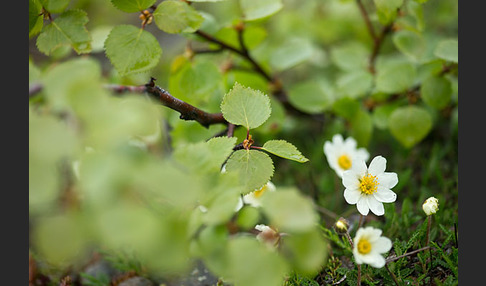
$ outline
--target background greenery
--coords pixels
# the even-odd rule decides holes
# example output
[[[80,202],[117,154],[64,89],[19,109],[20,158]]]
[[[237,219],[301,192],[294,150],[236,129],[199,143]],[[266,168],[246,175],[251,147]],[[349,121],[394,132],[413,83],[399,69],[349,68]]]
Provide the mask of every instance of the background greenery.
[[[231,277],[239,285],[323,285],[335,283],[356,285],[357,272],[348,243],[331,227],[340,216],[356,226],[360,217],[355,208],[344,202],[342,183],[327,163],[322,145],[336,133],[353,137],[371,154],[387,157],[387,170],[398,173],[397,202],[385,205],[385,216],[367,216],[364,224],[378,227],[395,243],[388,256],[403,254],[425,246],[426,218],[420,206],[431,195],[439,199],[439,212],[434,215],[430,235],[432,249],[388,263],[389,268],[400,284],[456,285],[458,280],[458,211],[458,73],[458,2],[433,0],[355,1],[345,0],[267,1],[233,0],[209,1],[102,1],[29,0],[29,235],[33,285],[57,285],[66,277],[84,285],[107,285],[126,274],[166,283],[187,277],[195,265],[188,262],[201,259],[217,278]],[[115,93],[112,86],[142,86],[156,77],[155,84],[176,97],[207,112],[220,113],[223,97],[238,83],[269,96],[271,113],[262,125],[250,129],[257,147],[271,140],[287,140],[310,161],[301,163],[270,154],[272,169],[271,180],[284,195],[274,198],[281,209],[245,209],[236,222],[239,232],[248,233],[257,222],[278,223],[278,217],[285,215],[299,218],[296,224],[280,224],[296,237],[277,255],[246,236],[235,236],[228,224],[235,221],[233,206],[250,183],[239,176],[221,177],[220,168],[235,147],[247,137],[246,127],[236,127],[233,138],[206,141],[218,135],[226,135],[226,124],[213,124],[207,128],[194,121],[180,120],[180,114],[137,92]],[[388,270],[362,267],[362,285],[391,285],[395,283]],[[106,260],[119,275],[90,275],[88,269],[96,259]],[[210,209],[204,216],[193,209],[199,203]],[[154,17],[144,23],[140,12],[146,9]],[[313,225],[300,231],[295,225],[308,225]],[[365,24],[368,18],[373,31]]]

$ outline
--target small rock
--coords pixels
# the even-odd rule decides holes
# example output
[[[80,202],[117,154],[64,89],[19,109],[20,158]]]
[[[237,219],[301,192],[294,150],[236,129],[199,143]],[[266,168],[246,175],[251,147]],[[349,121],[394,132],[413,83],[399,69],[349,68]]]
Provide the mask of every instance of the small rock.
[[[149,280],[146,278],[138,276],[127,279],[119,284],[117,285],[120,286],[154,286],[154,283]]]

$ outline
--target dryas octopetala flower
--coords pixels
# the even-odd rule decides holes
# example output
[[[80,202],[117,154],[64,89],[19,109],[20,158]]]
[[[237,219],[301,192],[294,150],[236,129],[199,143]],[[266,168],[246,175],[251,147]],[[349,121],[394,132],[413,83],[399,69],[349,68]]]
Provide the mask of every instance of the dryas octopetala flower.
[[[259,189],[251,192],[245,195],[244,195],[242,199],[240,197],[240,199],[234,211],[238,211],[242,208],[245,203],[254,207],[259,207],[261,204],[261,199],[265,192],[269,191],[271,192],[276,190],[276,188],[274,184],[270,181],[269,181]]]
[[[357,264],[365,263],[370,265],[376,268],[380,268],[384,266],[386,262],[385,258],[381,254],[388,252],[392,248],[392,243],[390,239],[386,237],[381,236],[382,232],[381,230],[370,226],[358,229],[355,237],[353,241],[353,254]]]
[[[271,247],[273,247],[277,246],[280,240],[280,235],[277,231],[270,227],[266,225],[262,224],[255,225],[255,229],[259,231],[259,232],[256,237],[256,239],[262,242]]]
[[[376,215],[384,215],[384,209],[383,203],[390,203],[396,201],[396,194],[391,190],[398,182],[398,177],[396,173],[392,172],[385,172],[386,166],[386,159],[381,156],[376,156],[367,168],[365,161],[355,161],[351,169],[343,173],[342,181],[345,188],[344,193],[344,197],[347,203],[352,204],[356,204],[359,212],[363,215],[367,215],[370,209]]]
[[[438,209],[438,199],[434,197],[430,197],[423,203],[422,207],[427,216],[431,215],[436,213]]]
[[[333,136],[332,141],[326,141],[324,144],[323,149],[327,159],[329,165],[336,173],[340,177],[342,177],[343,172],[350,169],[353,165],[353,161],[360,160],[367,161],[369,157],[368,151],[364,148],[357,148],[357,143],[355,139],[351,137],[346,138],[344,141],[342,135],[337,134]]]

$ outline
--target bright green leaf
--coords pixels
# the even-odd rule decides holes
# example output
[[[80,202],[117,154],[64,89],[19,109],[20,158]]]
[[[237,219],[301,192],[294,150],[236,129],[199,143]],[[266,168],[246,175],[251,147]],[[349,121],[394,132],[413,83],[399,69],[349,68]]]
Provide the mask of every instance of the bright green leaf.
[[[444,40],[440,42],[439,43],[434,51],[434,55],[442,59],[456,63],[458,63],[458,43],[457,39],[450,39],[448,40]]]
[[[368,65],[369,56],[370,52],[366,46],[360,42],[352,41],[337,45],[331,48],[330,56],[331,60],[336,66],[342,70],[347,71],[355,71],[359,69],[365,70]]]
[[[37,47],[44,54],[49,55],[56,49],[62,46],[70,46],[79,54],[91,51],[91,37],[85,27],[88,20],[87,14],[83,11],[79,10],[70,10],[61,14],[53,21],[48,25],[44,27],[37,39]]]
[[[300,151],[292,144],[284,140],[272,140],[265,142],[262,148],[264,150],[280,157],[281,157],[302,163],[309,161],[306,157],[302,155]]]
[[[39,33],[41,30],[43,26],[43,18],[40,14],[42,10],[42,6],[39,1],[40,0],[29,0],[29,38]]]
[[[247,88],[236,82],[232,89],[225,95],[221,104],[221,109],[224,117],[227,121],[236,125],[240,125],[244,126],[248,129],[252,129],[257,127],[264,123],[267,120],[271,113],[270,100],[267,95],[258,90],[254,90],[250,88]]]
[[[169,0],[163,2],[159,4],[153,14],[154,19],[157,26],[163,31],[169,33],[183,33],[181,32],[191,33],[195,31],[200,27],[204,20],[203,16],[202,16],[191,6],[189,4],[182,1],[177,1]]]
[[[226,164],[226,168],[227,172],[237,172],[239,176],[239,181],[241,185],[243,185],[248,192],[260,188],[270,180],[273,175],[274,168],[272,159],[264,152],[255,150],[237,150],[231,155]]]
[[[246,21],[250,21],[259,19],[267,17],[272,15],[276,13],[283,8],[282,0],[239,0],[240,6],[242,10],[243,16]]]
[[[351,98],[360,98],[366,95],[371,89],[373,85],[373,75],[365,70],[356,70],[358,71],[353,71],[344,74],[338,78],[336,83],[337,89],[343,96],[347,96]]]
[[[415,106],[408,106],[404,107],[398,108],[389,116],[389,128],[392,134],[401,144],[407,148],[410,148],[422,140],[428,134],[432,127],[432,117],[425,109]]]
[[[117,8],[122,11],[130,13],[143,11],[155,3],[155,0],[111,0],[112,4]]]
[[[314,48],[310,41],[303,38],[292,38],[287,40],[279,46],[275,48],[271,55],[270,59],[270,63],[275,69],[280,71],[288,69],[308,60],[312,59],[314,52]]]
[[[151,69],[157,65],[162,52],[162,50],[156,38],[150,33],[144,30],[131,25],[119,25],[112,29],[105,42],[105,51],[107,56],[118,72],[123,76],[132,73],[143,72]]]
[[[431,76],[423,81],[420,90],[423,101],[428,105],[437,109],[441,109],[445,107],[451,100],[452,92],[452,87],[451,83],[447,78],[439,76]]]

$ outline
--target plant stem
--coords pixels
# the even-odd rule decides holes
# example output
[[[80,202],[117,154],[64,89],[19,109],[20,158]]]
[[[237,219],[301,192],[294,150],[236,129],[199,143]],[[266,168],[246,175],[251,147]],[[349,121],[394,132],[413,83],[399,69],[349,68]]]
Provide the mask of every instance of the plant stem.
[[[396,257],[387,258],[386,261],[386,263],[392,262],[402,258],[408,256],[412,255],[421,251],[423,251],[431,248],[430,246],[426,246],[421,248],[404,254]]]
[[[393,280],[397,286],[399,286],[399,284],[397,280],[397,278],[394,274],[389,268],[387,264],[385,262],[385,267],[390,274]]]
[[[361,0],[356,0],[357,3],[360,10],[361,14],[362,15],[371,37],[372,37],[373,41],[375,41],[376,43],[377,37],[373,27],[367,12]]]

